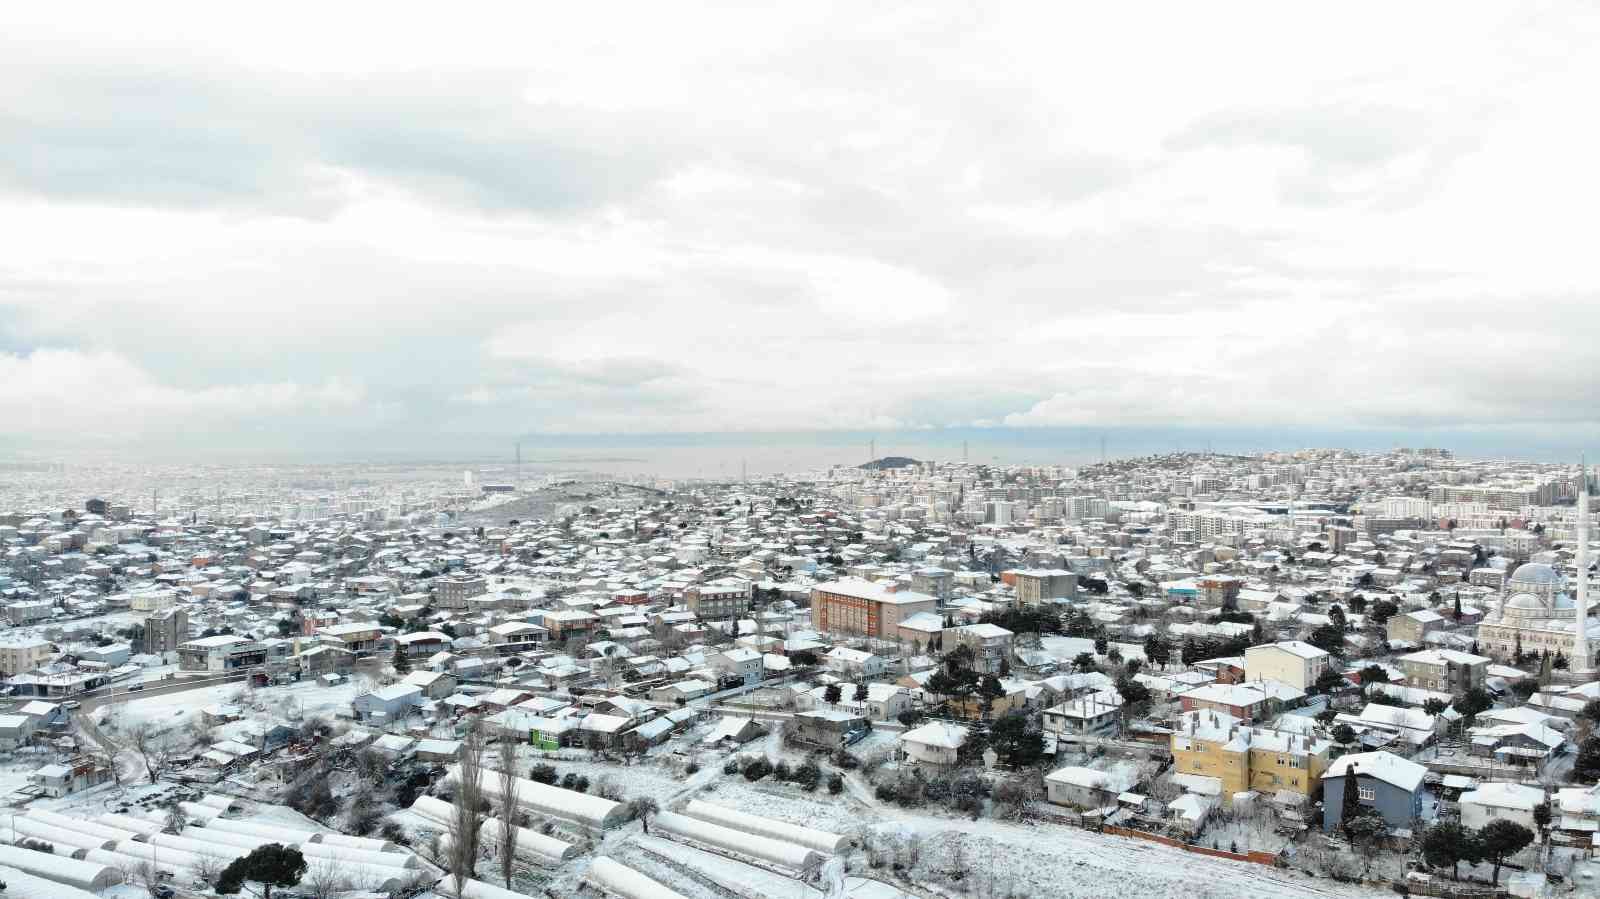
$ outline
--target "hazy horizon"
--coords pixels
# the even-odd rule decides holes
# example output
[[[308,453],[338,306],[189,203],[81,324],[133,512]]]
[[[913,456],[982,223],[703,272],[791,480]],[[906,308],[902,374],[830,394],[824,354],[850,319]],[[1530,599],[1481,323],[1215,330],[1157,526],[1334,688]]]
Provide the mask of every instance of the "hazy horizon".
[[[369,12],[349,7],[113,6],[79,17],[37,4],[0,9],[0,49],[7,61],[0,126],[0,451],[189,455],[497,452],[522,433],[672,444],[665,434],[940,434],[972,430],[1041,454],[1050,429],[1159,431],[1260,447],[1271,434],[1294,446],[1331,434],[1382,444],[1442,433],[1501,452],[1525,445],[1557,454],[1600,443],[1600,382],[1589,373],[1600,338],[1600,284],[1582,212],[1600,204],[1600,125],[1581,113],[1600,74],[1600,8],[1578,2],[1525,8],[1434,3],[1349,6],[1141,4],[1011,9],[935,2],[902,8],[826,3],[755,9],[722,5],[503,7],[492,18],[384,12],[380,37]]]

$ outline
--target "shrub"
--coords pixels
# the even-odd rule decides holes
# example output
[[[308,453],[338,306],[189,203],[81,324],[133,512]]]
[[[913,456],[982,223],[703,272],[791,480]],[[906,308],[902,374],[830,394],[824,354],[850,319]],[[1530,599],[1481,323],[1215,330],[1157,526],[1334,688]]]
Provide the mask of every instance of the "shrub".
[[[821,771],[816,762],[808,758],[801,766],[794,770],[792,779],[807,791],[814,791],[818,785],[821,775]]]
[[[854,770],[860,767],[860,761],[853,755],[841,747],[834,754],[832,759],[835,765],[844,771]]]
[[[727,775],[732,775],[740,772],[740,767],[738,761],[734,759],[730,759],[723,765],[723,773]]]
[[[552,766],[544,763],[540,763],[533,766],[529,776],[531,780],[548,785],[552,785],[556,783],[558,776],[556,769]]]
[[[775,779],[781,782],[787,782],[793,779],[791,770],[787,762],[780,760],[772,771]]]
[[[742,773],[746,780],[753,782],[760,780],[773,772],[773,766],[763,757],[759,757],[745,764]]]
[[[700,763],[691,760],[686,766],[685,771],[687,775],[692,775],[698,772],[701,768]]]
[[[842,776],[837,773],[830,776],[827,786],[829,793],[833,795],[838,795],[843,791],[844,783]]]

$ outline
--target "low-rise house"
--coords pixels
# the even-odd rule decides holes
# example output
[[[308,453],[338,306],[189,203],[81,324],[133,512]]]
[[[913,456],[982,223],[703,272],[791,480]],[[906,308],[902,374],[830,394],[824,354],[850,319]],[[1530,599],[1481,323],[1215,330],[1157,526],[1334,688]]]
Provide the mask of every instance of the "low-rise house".
[[[27,776],[30,784],[47,796],[57,798],[73,794],[110,781],[114,775],[109,767],[87,758],[78,758],[62,764],[51,764],[42,766]]]
[[[1534,809],[1545,801],[1544,791],[1538,788],[1507,782],[1482,783],[1477,789],[1462,794],[1459,799],[1461,825],[1476,831],[1497,820],[1508,820],[1520,825],[1535,833],[1540,832],[1534,816]]]
[[[1502,763],[1532,768],[1540,772],[1565,743],[1565,736],[1555,729],[1536,723],[1513,723],[1471,728],[1471,753],[1476,756],[1493,758]]]
[[[0,715],[0,749],[13,750],[30,742],[36,728],[35,720],[26,715],[16,714]]]
[[[1247,723],[1269,715],[1268,695],[1259,684],[1228,684],[1216,683],[1194,689],[1180,695],[1180,704],[1184,712],[1210,709],[1223,713]]]
[[[794,727],[794,734],[797,739],[829,749],[837,748],[853,742],[870,731],[870,725],[862,715],[836,709],[815,709],[796,713],[791,721]]]
[[[424,701],[421,688],[412,684],[395,684],[358,695],[352,703],[354,713],[357,720],[392,721],[406,716]]]
[[[1361,805],[1375,809],[1390,829],[1409,829],[1422,812],[1423,781],[1427,768],[1384,750],[1346,755],[1333,762],[1323,778],[1324,830],[1329,832],[1343,821],[1344,782],[1346,777],[1356,777],[1358,799]]]
[[[409,672],[403,679],[401,683],[419,687],[424,698],[432,700],[441,700],[455,693],[458,681],[448,673],[421,670]]]
[[[1056,735],[1093,736],[1113,735],[1119,731],[1123,700],[1115,690],[1108,690],[1072,699],[1047,709],[1042,714],[1042,724],[1045,731]]]
[[[882,675],[886,668],[886,660],[872,653],[840,646],[830,650],[825,657],[825,663],[828,669],[843,678],[854,680],[876,677]]]
[[[634,725],[633,718],[597,713],[592,713],[582,717],[578,727],[578,735],[585,746],[591,749],[601,749],[620,748],[623,743],[623,733]]]
[[[1117,805],[1119,796],[1132,789],[1138,783],[1139,775],[1137,764],[1123,762],[1107,766],[1103,769],[1079,766],[1068,766],[1056,770],[1045,776],[1046,800],[1053,804],[1080,809],[1099,809]]]
[[[902,756],[907,763],[933,768],[949,768],[958,764],[960,750],[967,740],[969,732],[966,727],[935,720],[902,734],[898,741]]]
[[[701,740],[702,744],[736,747],[764,735],[767,730],[753,719],[744,716],[724,715]]]
[[[203,637],[180,644],[178,650],[180,669],[188,671],[227,671],[264,665],[266,654],[264,647],[257,641],[237,635],[217,635],[210,637]]]
[[[764,671],[761,653],[751,649],[741,647],[718,652],[709,656],[708,661],[712,668],[724,676],[736,678],[745,686],[755,685],[761,681]]]

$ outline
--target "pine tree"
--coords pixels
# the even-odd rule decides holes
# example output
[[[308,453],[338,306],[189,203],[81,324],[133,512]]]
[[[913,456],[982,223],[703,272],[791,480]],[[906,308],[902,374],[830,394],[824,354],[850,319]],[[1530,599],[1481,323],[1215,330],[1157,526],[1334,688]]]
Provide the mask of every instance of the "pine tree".
[[[1357,766],[1352,764],[1347,768],[1343,782],[1341,813],[1341,826],[1359,815],[1360,804]]]
[[[397,643],[395,647],[393,658],[393,666],[397,675],[405,675],[411,671],[411,666],[409,658],[406,654],[404,644]]]

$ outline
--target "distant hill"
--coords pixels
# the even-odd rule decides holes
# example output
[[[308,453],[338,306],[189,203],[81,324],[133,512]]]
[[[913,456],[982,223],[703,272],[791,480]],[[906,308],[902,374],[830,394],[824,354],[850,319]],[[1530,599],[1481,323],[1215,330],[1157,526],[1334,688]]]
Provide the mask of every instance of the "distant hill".
[[[867,470],[881,470],[905,468],[919,464],[918,460],[906,457],[899,457],[889,456],[862,464],[859,468]]]

